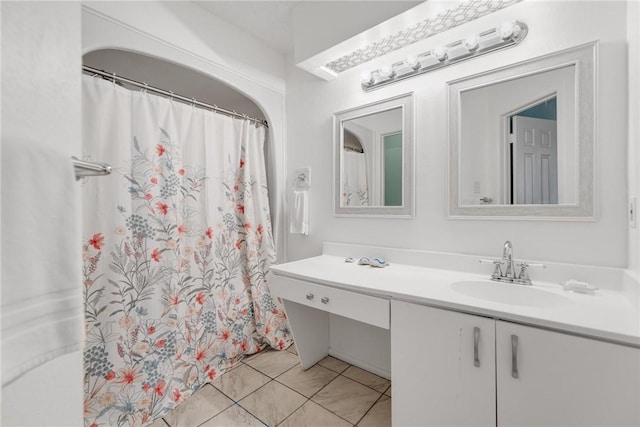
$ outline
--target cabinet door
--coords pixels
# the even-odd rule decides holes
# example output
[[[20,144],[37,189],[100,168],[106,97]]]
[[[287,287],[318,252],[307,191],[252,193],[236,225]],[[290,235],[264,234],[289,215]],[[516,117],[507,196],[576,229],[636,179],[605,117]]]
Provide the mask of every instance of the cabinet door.
[[[525,326],[498,321],[496,331],[497,409],[499,426],[608,426],[640,426],[640,350],[628,347]],[[515,373],[513,368],[517,368],[517,379]]]
[[[495,320],[402,302],[392,301],[391,312],[392,412],[393,425],[397,427],[416,426],[495,426]]]

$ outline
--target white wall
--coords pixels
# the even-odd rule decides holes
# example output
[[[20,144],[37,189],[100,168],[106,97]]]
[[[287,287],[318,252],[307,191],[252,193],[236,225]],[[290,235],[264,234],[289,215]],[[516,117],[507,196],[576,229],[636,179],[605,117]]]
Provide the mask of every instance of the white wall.
[[[287,115],[288,137],[287,169],[290,176],[295,168],[310,164],[314,175],[310,196],[310,236],[288,236],[288,260],[320,254],[322,241],[351,242],[374,245],[454,252],[498,257],[505,239],[513,241],[516,258],[621,267],[627,264],[627,233],[626,216],[627,182],[627,127],[626,6],[625,2],[605,1],[575,2],[529,0],[512,6],[408,47],[385,58],[350,70],[332,82],[325,82],[296,68],[291,60],[287,70]],[[600,39],[600,61],[598,83],[598,118],[596,156],[598,218],[596,222],[451,220],[447,216],[447,81],[589,42]],[[416,100],[416,218],[409,220],[350,218],[335,218],[333,212],[332,113],[382,99],[413,90]],[[466,36],[473,32],[486,30],[504,21],[519,19],[529,25],[529,35],[520,45],[365,93],[360,88],[361,73]]]
[[[640,2],[636,0],[629,0],[627,4],[627,29],[629,64],[628,73],[629,85],[628,138],[629,143],[628,154],[628,164],[629,172],[628,176],[629,196],[637,198],[640,207],[640,78],[640,32]],[[628,247],[628,267],[636,276],[640,278],[640,221],[637,220],[636,228],[629,228]]]
[[[80,151],[80,57],[80,4],[72,2],[59,3],[43,2],[4,2],[0,3],[2,20],[2,144],[16,140],[34,144],[45,141],[66,156],[78,155]],[[83,424],[82,392],[83,373],[81,352],[75,352],[53,359],[26,374],[2,389],[2,424],[6,426],[79,426]],[[80,266],[80,212],[79,205],[67,207],[64,214],[76,217],[77,228],[68,230],[77,237],[78,248],[59,248],[71,254],[76,254]],[[14,257],[29,258],[31,253],[17,253],[3,250],[3,263],[10,263]],[[81,304],[81,285],[78,281],[78,304]],[[38,188],[34,188],[31,196],[38,198]],[[17,208],[3,204],[3,210]],[[3,283],[4,290],[12,283]]]
[[[284,217],[284,194],[285,134],[284,103],[285,73],[283,56],[256,39],[191,2],[90,2],[83,4],[82,23],[82,47],[83,53],[106,48],[124,49],[156,57],[185,66],[214,77],[249,97],[262,109],[269,123],[269,134],[267,146],[269,166],[267,173],[270,194],[271,214],[273,219],[278,257],[281,261],[285,252]]]

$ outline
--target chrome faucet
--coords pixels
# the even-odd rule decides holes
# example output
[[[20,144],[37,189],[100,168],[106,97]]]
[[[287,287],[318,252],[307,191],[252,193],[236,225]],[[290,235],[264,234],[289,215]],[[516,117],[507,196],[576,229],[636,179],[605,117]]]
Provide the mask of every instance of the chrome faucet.
[[[515,275],[514,273],[513,256],[513,249],[512,245],[510,241],[505,241],[503,249],[502,262],[506,262],[505,271],[502,277],[509,279],[513,279]]]
[[[501,259],[493,260],[481,259],[480,263],[490,263],[494,264],[494,270],[491,276],[491,280],[501,282],[525,285],[532,285],[528,272],[528,267],[536,267],[545,268],[545,264],[532,264],[525,262],[519,263],[520,271],[516,276],[513,257],[513,247],[511,241],[505,241],[503,248],[503,254]]]

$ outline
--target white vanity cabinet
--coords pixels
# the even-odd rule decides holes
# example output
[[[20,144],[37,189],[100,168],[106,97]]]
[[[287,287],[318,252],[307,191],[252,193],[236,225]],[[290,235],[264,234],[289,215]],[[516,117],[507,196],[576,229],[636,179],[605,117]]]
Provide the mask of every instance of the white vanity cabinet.
[[[376,297],[297,279],[280,276],[273,276],[270,283],[271,291],[283,300],[285,308],[296,344],[302,367],[307,370],[330,353],[330,314],[333,314],[387,330],[390,326],[390,314],[389,299]]]
[[[640,349],[604,342],[483,317],[398,301],[391,301],[391,325],[393,396],[392,418],[395,427],[461,425],[490,426],[640,426]]]
[[[495,392],[495,320],[397,301],[391,301],[392,425],[397,427],[422,426],[495,426],[496,417]]]
[[[640,426],[640,349],[502,321],[496,321],[497,425],[508,426]],[[517,367],[517,379],[512,372],[512,367]]]

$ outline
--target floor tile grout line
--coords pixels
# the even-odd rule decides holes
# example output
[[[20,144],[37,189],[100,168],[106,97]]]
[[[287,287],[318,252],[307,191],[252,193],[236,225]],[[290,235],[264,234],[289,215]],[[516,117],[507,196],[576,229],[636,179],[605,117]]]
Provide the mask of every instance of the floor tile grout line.
[[[234,406],[237,406],[258,420],[259,422],[268,427],[268,425],[242,405],[241,405],[239,400],[236,400],[211,384],[212,383],[206,383],[212,386],[216,390],[231,400],[233,404],[218,413],[200,424],[201,425],[207,422],[216,417],[230,408]],[[259,387],[255,390],[240,399],[241,400],[256,392],[258,390],[273,380],[270,381]]]
[[[269,427],[267,423],[263,421],[250,411],[247,408],[243,407],[238,401],[237,405],[242,409],[248,413],[256,419],[265,426]]]
[[[272,427],[275,427],[280,425],[285,422],[284,421],[290,417],[296,412],[310,400],[311,399],[306,398],[306,396],[304,396],[306,400],[299,406],[293,410],[290,414],[286,416],[283,420],[276,424],[277,425]]]
[[[366,416],[373,408],[382,398],[384,395],[384,393],[382,393],[378,398],[371,406],[362,416],[354,425],[355,426],[357,426]]]
[[[309,399],[311,399],[314,397],[324,389],[327,387],[341,375],[339,374],[338,374],[326,384],[313,394]],[[325,407],[321,405],[319,406],[322,406],[323,408]],[[329,410],[330,409],[326,408],[325,409]],[[318,402],[313,401],[316,403]],[[333,411],[329,411],[332,412],[333,414]],[[335,372],[334,370],[333,372]]]
[[[256,419],[262,424],[267,427],[269,427],[268,425],[245,408],[240,405],[239,402],[234,402],[234,404],[210,418],[199,424],[198,423],[198,427],[202,426],[209,421],[210,421],[220,415],[224,412],[233,407],[236,406],[243,410]]]
[[[280,426],[282,424],[289,418],[294,414],[301,408],[311,400],[305,396],[306,399],[304,403],[297,408],[286,417],[279,423],[276,425]]]
[[[276,425],[280,425],[310,401],[316,404],[330,413],[345,421],[350,425],[355,426],[370,413],[374,406],[380,402],[384,396],[391,398],[385,394],[391,387],[391,381],[381,392],[372,387],[344,374],[350,367],[356,366],[337,359],[335,359],[348,365],[340,371],[323,365],[319,362],[313,365],[318,365],[337,375],[333,378],[309,397],[304,395],[293,388],[285,384],[277,379],[301,364],[299,361],[279,374],[273,377],[252,366],[245,362],[246,358],[237,363],[232,369],[228,369],[219,378],[230,373],[241,365],[245,365],[247,367],[269,379],[267,382],[238,400],[234,399],[218,388],[211,382],[205,384],[210,386],[225,396],[233,403],[222,411],[219,412],[202,423],[201,425],[216,417],[234,406],[237,406],[257,420],[262,424],[268,427],[270,426],[242,405],[240,401],[259,391],[262,388],[274,381],[304,398],[303,402],[291,412],[281,421]],[[379,394],[379,396],[361,417],[353,424],[348,420],[339,415],[330,409],[312,399],[316,396],[340,376],[359,384]],[[263,354],[274,350],[268,348],[251,358],[251,360]],[[163,416],[162,420],[168,427],[172,427]],[[288,352],[295,356],[299,356],[292,352]],[[388,381],[387,379],[376,375],[376,376]]]
[[[247,397],[258,390],[263,387],[270,382],[274,380],[270,378],[268,382],[264,384],[263,384],[256,389],[252,391],[246,395],[237,400],[236,400],[222,390],[214,386],[213,387],[231,400],[235,403],[239,404],[239,401]],[[256,371],[263,375],[265,375],[258,371]]]
[[[324,406],[318,402],[312,400],[316,395],[341,375],[339,374],[326,384],[313,394],[309,397],[302,395],[301,393],[285,384],[282,383],[276,379],[273,379],[280,384],[303,396],[307,401],[311,401],[327,411],[343,420],[347,421],[349,424],[354,425],[348,420],[347,420],[330,409]],[[305,401],[301,406],[296,409],[296,411],[307,402]],[[335,370],[331,372],[337,373]],[[347,378],[349,377],[344,377]]]
[[[353,381],[370,389],[379,393],[383,393],[384,394],[390,385],[385,388],[384,391],[381,391],[377,390],[371,386],[368,385],[364,383],[350,377],[340,374],[341,375]]]
[[[353,366],[355,366],[341,360],[328,355],[324,358],[329,357],[331,357],[348,365],[346,368],[341,371],[338,371],[336,370],[321,364],[321,363],[323,359],[315,364],[318,365],[318,364],[323,367],[339,374],[341,374],[349,368],[349,367]]]
[[[329,412],[350,424],[350,425],[354,426],[357,424],[350,423],[352,422],[348,420],[335,412],[329,408],[326,407],[320,403],[313,400],[311,399],[314,397],[330,384],[342,375],[338,374],[337,376],[330,381],[324,386],[315,393],[312,396],[312,397],[308,399],[310,400]],[[370,408],[366,411],[370,410]],[[337,371],[332,371],[335,372]],[[347,378],[349,377],[344,377]]]
[[[286,372],[290,370],[296,366],[302,364],[298,361],[292,366],[281,373],[273,377],[259,370],[259,369],[252,366],[246,363],[244,364],[246,365],[257,371],[266,376],[272,379],[276,379],[277,378]]]
[[[385,378],[367,371],[354,365],[350,365],[350,367],[353,366],[364,371],[373,375],[377,376],[377,377],[389,382],[389,385],[380,393],[385,393],[391,385],[391,380],[389,380]],[[377,392],[381,392],[370,386],[356,379],[347,376],[342,373],[339,375],[341,375],[367,387]],[[343,372],[347,372],[348,368],[343,371]]]
[[[233,402],[233,404],[227,407],[206,420],[198,425],[199,426],[200,426],[216,417],[230,408],[236,405],[240,406],[237,401],[226,394],[221,390],[217,388],[210,383],[206,383],[200,390],[205,386],[210,385],[210,386]],[[173,427],[171,426],[169,425],[169,427]]]
[[[281,383],[275,379],[271,379],[271,380],[241,399],[242,400],[257,392],[262,388],[274,381],[283,386],[298,394],[306,399],[304,403],[293,410],[289,416],[299,409],[306,401],[311,400],[297,391]],[[243,409],[248,412],[264,424],[268,426],[269,425],[265,423],[258,417],[246,408],[240,404],[240,400],[236,403]]]
[[[302,363],[298,362],[291,367],[287,369],[283,372],[277,376],[273,378],[274,380],[280,377],[286,373],[290,371],[294,368],[299,365],[301,366],[301,364]]]
[[[218,377],[219,378],[230,373],[234,370],[242,365],[246,366],[270,379],[266,384],[264,384],[257,389],[243,397],[243,399],[275,379],[250,365],[244,362],[247,360],[255,358],[270,351],[279,351],[267,346],[265,349],[245,357],[240,358],[233,366],[227,368],[223,374]],[[263,424],[267,425],[241,405],[237,401],[217,387],[213,385],[213,382],[206,382],[195,392],[189,397],[191,397],[208,385],[212,387],[215,390],[219,392],[233,402],[233,404],[204,421],[206,422],[217,416],[231,407],[237,405],[257,419]],[[163,423],[169,427],[172,427],[164,416],[159,418]],[[291,369],[298,364],[298,363],[285,371],[285,372]],[[286,351],[289,349],[281,350],[282,351]],[[167,416],[174,411],[171,411]]]

